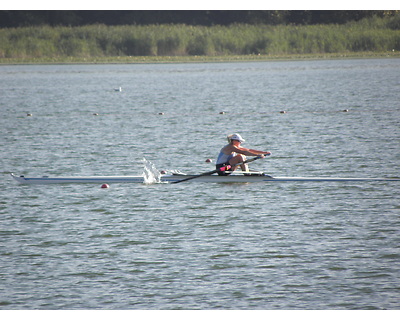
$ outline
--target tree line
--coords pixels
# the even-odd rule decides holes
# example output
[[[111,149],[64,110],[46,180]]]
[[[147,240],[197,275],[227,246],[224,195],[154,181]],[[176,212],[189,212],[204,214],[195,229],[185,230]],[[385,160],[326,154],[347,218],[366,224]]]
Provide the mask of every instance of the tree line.
[[[0,28],[10,28],[40,26],[81,26],[97,24],[103,24],[108,26],[127,25],[177,24],[205,26],[212,26],[217,25],[226,26],[234,24],[265,25],[305,25],[328,24],[343,24],[374,16],[381,17],[397,15],[400,11],[396,10],[285,10],[231,10],[227,11],[221,10],[127,10],[114,10],[110,11],[96,10],[75,11],[67,10],[24,10],[12,11],[2,10],[0,14]]]
[[[37,26],[14,28],[0,28],[0,59],[42,59],[42,61],[57,61],[61,58],[71,57],[89,59],[105,57],[162,56],[219,56],[242,55],[263,55],[322,54],[358,52],[370,52],[391,53],[400,51],[400,14],[391,17],[381,18],[376,16],[345,24],[307,25],[266,25],[234,24],[227,26],[218,25],[210,26],[194,26],[183,24],[162,24],[109,26],[102,24],[96,24],[84,26]]]

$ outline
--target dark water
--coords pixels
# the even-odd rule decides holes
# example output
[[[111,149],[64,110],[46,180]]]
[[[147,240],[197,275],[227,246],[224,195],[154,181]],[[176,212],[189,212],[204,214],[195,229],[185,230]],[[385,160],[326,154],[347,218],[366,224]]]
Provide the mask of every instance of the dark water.
[[[259,184],[207,184],[194,181],[180,184],[114,184],[107,190],[95,185],[22,186],[11,180],[8,171],[31,176],[52,175],[105,175],[142,174],[143,157],[153,162],[158,169],[179,170],[189,173],[213,170],[205,159],[214,159],[229,133],[238,132],[247,140],[244,146],[270,150],[273,156],[252,163],[251,168],[277,176],[311,176],[390,177],[399,176],[400,150],[400,60],[396,59],[366,60],[298,61],[280,62],[195,64],[0,66],[0,141],[2,170],[0,208],[0,309],[398,309],[400,305],[400,184],[392,182],[344,182]],[[121,86],[122,92],[113,91]]]

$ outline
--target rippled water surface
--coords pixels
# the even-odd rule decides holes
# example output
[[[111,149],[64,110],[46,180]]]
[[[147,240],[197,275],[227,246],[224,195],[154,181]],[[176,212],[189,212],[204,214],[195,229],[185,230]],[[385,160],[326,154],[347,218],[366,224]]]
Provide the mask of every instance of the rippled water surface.
[[[189,173],[213,170],[213,165],[205,162],[208,157],[214,160],[228,133],[239,132],[246,140],[244,146],[270,150],[273,156],[252,163],[251,168],[276,176],[398,177],[400,158],[400,59],[293,61],[244,63],[109,65],[0,66],[0,162],[2,170],[0,208],[0,309],[399,309],[400,303],[400,182],[298,182],[235,184],[200,183],[194,180],[179,184],[114,184],[103,190],[99,185],[18,185],[7,173],[12,172],[29,176],[56,175],[141,175],[144,157],[161,170],[178,170]]]

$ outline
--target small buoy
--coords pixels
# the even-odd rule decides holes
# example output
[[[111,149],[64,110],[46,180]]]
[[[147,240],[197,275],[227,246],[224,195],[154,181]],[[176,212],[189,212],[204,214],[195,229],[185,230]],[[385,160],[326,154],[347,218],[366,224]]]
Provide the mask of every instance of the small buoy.
[[[164,112],[159,112],[158,115],[164,115]]]
[[[226,114],[224,113],[226,112],[223,111],[219,112],[219,114]]]
[[[121,92],[122,90],[122,88],[120,87],[113,90],[116,90],[114,91]]]
[[[31,113],[27,113],[27,116],[30,117],[33,115]]]
[[[96,113],[93,113],[94,116],[98,116],[100,114]]]
[[[341,111],[343,112],[349,112],[349,110],[348,109],[344,109],[344,110]]]
[[[210,163],[212,162],[212,159],[206,159],[205,162]]]
[[[279,112],[282,114],[286,114],[287,112],[283,110]]]
[[[109,185],[107,184],[103,184],[102,183],[101,188],[109,188]]]
[[[165,170],[161,170],[160,173],[162,174],[166,174],[168,172]]]

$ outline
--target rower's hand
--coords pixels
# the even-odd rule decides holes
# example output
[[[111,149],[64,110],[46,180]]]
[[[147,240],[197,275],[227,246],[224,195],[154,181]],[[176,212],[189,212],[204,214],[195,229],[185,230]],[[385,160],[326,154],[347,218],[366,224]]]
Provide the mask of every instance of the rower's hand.
[[[260,158],[265,158],[267,156],[271,155],[271,152],[268,152],[264,154],[260,154],[259,157]]]

